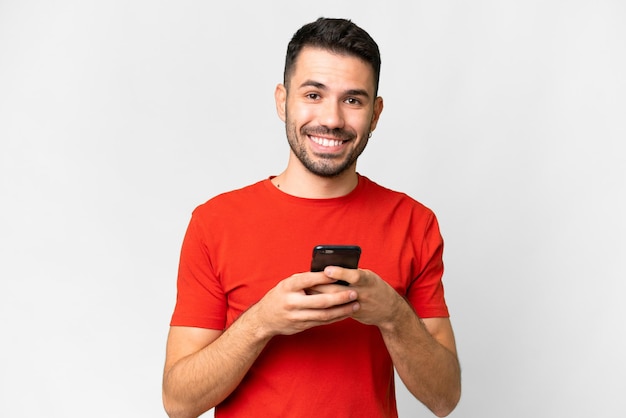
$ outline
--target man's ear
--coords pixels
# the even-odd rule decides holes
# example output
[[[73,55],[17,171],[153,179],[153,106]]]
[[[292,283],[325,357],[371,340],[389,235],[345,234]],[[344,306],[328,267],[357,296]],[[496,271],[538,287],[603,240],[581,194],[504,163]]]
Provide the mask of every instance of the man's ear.
[[[376,127],[381,114],[383,109],[383,101],[382,97],[378,96],[380,97],[376,97],[374,104],[374,108],[371,122],[370,127],[370,132],[374,131]]]
[[[286,102],[287,94],[285,86],[282,84],[277,84],[275,91],[275,99],[276,109],[279,117],[284,123],[286,120]]]

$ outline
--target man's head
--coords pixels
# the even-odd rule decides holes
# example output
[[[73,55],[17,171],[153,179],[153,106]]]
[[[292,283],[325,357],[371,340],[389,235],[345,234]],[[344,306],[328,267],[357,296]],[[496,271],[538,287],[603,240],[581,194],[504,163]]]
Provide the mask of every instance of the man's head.
[[[368,33],[349,20],[343,19],[320,18],[313,22],[305,25],[296,32],[288,45],[285,62],[284,75],[284,85],[288,89],[291,76],[301,50],[305,47],[313,47],[327,50],[333,53],[357,57],[369,64],[373,69],[375,83],[374,90],[377,95],[380,72],[381,60],[378,46]]]
[[[288,47],[285,70],[285,83],[277,86],[275,93],[276,104],[279,117],[285,122],[287,138],[292,151],[288,168],[303,168],[315,175],[328,178],[354,174],[356,170],[356,161],[367,145],[369,137],[376,126],[383,107],[383,101],[377,94],[380,60],[377,46],[368,34],[349,21],[337,19],[321,19],[302,27],[294,36]]]

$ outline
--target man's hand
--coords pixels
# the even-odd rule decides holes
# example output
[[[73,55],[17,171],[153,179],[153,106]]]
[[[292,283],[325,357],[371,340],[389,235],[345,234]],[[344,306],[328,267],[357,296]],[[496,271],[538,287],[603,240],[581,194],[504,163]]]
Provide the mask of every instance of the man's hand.
[[[395,289],[382,279],[375,273],[369,270],[357,269],[347,269],[339,267],[330,266],[324,270],[324,274],[333,281],[338,280],[342,280],[349,283],[348,289],[352,289],[357,293],[359,305],[358,310],[353,313],[352,317],[356,320],[365,324],[383,327],[396,318],[396,313],[401,304],[405,303],[401,296],[397,293]],[[312,291],[323,293],[332,293],[347,287],[339,285],[325,285],[313,287]]]
[[[259,332],[259,336],[267,338],[277,335],[291,335],[316,326],[333,323],[351,317],[360,307],[360,303],[356,301],[357,297],[357,290],[344,286],[332,292],[317,292],[309,290],[330,285],[334,280],[322,272],[306,272],[294,275],[281,281],[264,296],[258,303],[251,307],[245,319],[255,321],[254,328]],[[336,285],[332,287],[340,287]]]

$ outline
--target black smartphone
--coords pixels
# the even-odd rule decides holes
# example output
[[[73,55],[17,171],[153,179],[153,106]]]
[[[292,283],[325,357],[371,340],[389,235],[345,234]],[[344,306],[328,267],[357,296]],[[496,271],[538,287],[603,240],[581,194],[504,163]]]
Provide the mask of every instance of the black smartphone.
[[[319,245],[315,247],[314,246],[311,264],[311,272],[318,272],[323,271],[326,266],[337,266],[345,268],[355,269],[357,268],[361,253],[361,247],[354,245]],[[347,282],[339,280],[336,284],[348,285]]]

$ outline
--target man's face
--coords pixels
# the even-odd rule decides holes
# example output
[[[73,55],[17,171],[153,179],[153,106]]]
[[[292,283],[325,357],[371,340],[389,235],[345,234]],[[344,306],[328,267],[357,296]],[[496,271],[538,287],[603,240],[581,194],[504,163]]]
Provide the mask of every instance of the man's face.
[[[375,91],[373,70],[369,64],[354,56],[336,54],[320,48],[306,47],[299,54],[287,86],[278,85],[276,92],[276,102],[279,115],[286,125],[286,134],[293,154],[304,167],[314,174],[324,177],[335,177],[350,169],[355,170],[357,159],[366,146],[370,132],[374,130],[382,109],[382,99],[373,96]]]

